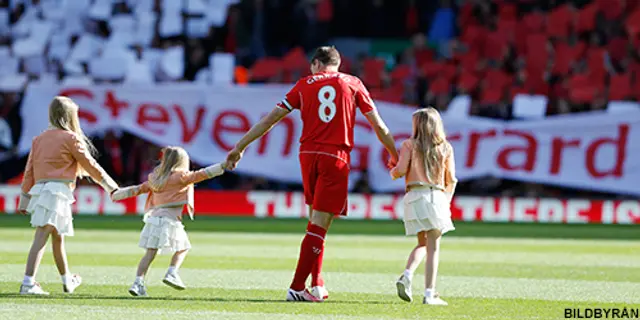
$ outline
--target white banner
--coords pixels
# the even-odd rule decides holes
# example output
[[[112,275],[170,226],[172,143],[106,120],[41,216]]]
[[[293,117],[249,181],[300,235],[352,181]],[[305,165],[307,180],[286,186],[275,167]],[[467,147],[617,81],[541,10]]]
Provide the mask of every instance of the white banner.
[[[461,118],[444,116],[445,125],[456,155],[457,176],[461,180],[491,175],[497,177],[603,191],[640,195],[640,113],[616,114],[599,113],[559,116],[539,120],[506,122],[482,118]],[[207,87],[190,84],[179,85],[66,87],[32,84],[28,89],[22,105],[23,129],[19,150],[24,153],[29,151],[32,138],[47,128],[47,106],[54,95],[65,95],[74,99],[81,107],[81,116],[84,129],[89,135],[110,128],[120,128],[159,145],[179,145],[185,147],[194,160],[204,165],[223,160],[228,150],[259,118],[268,113],[287,91],[287,86]],[[254,143],[247,151],[237,171],[289,182],[301,182],[297,149],[302,125],[298,113],[294,112],[264,137]],[[403,181],[391,181],[385,166],[386,156],[374,133],[361,115],[356,127],[352,166],[357,175],[358,168],[367,168],[372,188],[377,191],[398,191],[403,189]],[[378,109],[399,143],[410,136],[412,108],[378,101]]]

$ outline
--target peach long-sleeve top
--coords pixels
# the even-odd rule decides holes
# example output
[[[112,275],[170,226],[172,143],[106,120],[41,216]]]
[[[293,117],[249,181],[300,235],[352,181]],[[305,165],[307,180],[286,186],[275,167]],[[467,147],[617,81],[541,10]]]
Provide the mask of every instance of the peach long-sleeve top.
[[[402,142],[398,163],[391,171],[392,178],[397,179],[404,176],[407,189],[413,185],[423,185],[432,186],[451,194],[454,191],[457,180],[455,176],[455,166],[453,149],[449,143],[445,144],[444,149],[445,155],[442,160],[441,168],[440,172],[433,172],[429,175],[427,175],[425,166],[423,162],[418,160],[418,156],[413,144],[412,140],[408,139]],[[429,179],[430,175],[434,180]]]
[[[151,187],[149,181],[147,181],[139,185],[123,188],[117,191],[113,194],[112,199],[117,201],[147,193],[148,197],[145,206],[145,212],[155,208],[170,208],[187,206],[187,211],[193,220],[194,204],[194,184],[223,174],[224,172],[220,164],[216,164],[196,171],[177,170],[172,172],[167,179],[166,183],[158,190],[154,191]],[[164,210],[163,212],[171,212],[176,215],[175,218],[179,218],[179,215],[183,212],[180,210]],[[153,173],[149,175],[148,180],[153,180]]]
[[[108,192],[110,192],[118,188],[117,184],[113,180],[103,169],[91,155],[79,136],[73,132],[57,129],[49,129],[33,139],[31,150],[28,157],[21,188],[24,195],[28,193],[35,184],[39,182],[56,181],[68,183],[71,189],[75,189],[75,185],[78,172],[82,169]]]

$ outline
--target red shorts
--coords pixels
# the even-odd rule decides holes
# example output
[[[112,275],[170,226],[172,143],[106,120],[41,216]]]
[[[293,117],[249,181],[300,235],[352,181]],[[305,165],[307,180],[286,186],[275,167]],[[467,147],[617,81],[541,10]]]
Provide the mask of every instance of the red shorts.
[[[307,151],[301,151],[299,155],[301,166],[303,185],[306,204],[310,206],[315,210],[330,213],[336,215],[347,215],[347,206],[348,188],[350,167],[349,166],[349,152],[339,152]]]

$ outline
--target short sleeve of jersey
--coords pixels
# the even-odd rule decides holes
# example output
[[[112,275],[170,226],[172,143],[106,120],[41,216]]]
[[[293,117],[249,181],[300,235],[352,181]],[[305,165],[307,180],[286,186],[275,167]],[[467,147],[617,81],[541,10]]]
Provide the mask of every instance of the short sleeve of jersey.
[[[293,111],[295,109],[300,109],[301,100],[300,97],[300,82],[297,82],[290,90],[285,96],[285,98],[276,105],[279,107],[285,109],[289,111]]]
[[[358,81],[356,88],[355,100],[358,107],[363,114],[366,114],[376,109],[373,101],[371,97],[369,92],[361,81]]]

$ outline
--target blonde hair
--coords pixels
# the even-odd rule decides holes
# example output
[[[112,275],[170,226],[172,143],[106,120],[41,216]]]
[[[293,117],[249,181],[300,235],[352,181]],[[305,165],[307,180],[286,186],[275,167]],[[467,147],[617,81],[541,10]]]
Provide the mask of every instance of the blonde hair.
[[[93,157],[97,156],[97,151],[95,147],[89,139],[84,133],[81,128],[78,113],[79,107],[72,99],[62,96],[56,96],[51,102],[49,106],[49,123],[52,128],[63,130],[75,133],[79,137],[80,141]],[[78,176],[86,176],[88,175],[84,169],[79,168]]]
[[[439,180],[431,176],[433,174],[443,172],[444,168],[444,160],[450,150],[450,146],[447,141],[443,123],[439,113],[435,108],[431,107],[416,110],[413,114],[413,130],[412,140],[415,152],[417,152],[418,160],[424,163],[426,174],[430,181],[434,182]]]
[[[149,184],[151,189],[157,192],[163,188],[172,172],[179,169],[188,170],[190,161],[187,153],[183,148],[170,146],[162,149],[161,163],[155,167],[151,176],[150,175]]]

